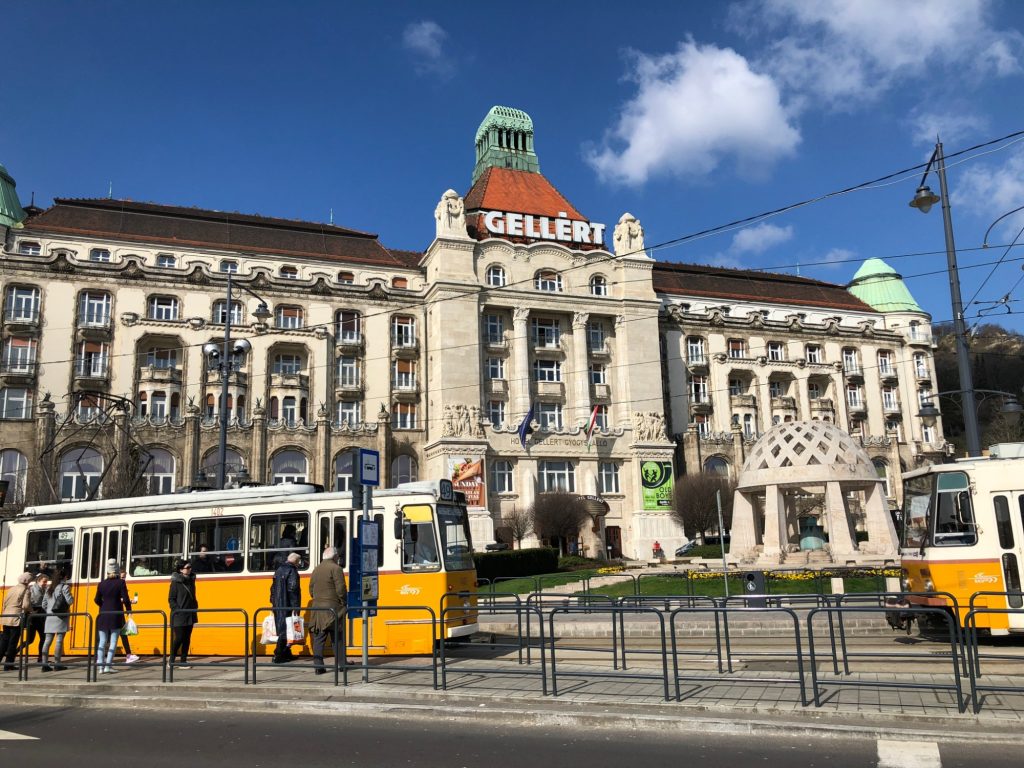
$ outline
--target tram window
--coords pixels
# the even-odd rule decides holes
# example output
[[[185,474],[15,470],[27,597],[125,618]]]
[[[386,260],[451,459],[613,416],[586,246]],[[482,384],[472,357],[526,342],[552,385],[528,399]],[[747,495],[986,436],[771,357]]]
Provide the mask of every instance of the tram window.
[[[290,552],[297,552],[301,558],[298,568],[303,571],[309,567],[309,516],[305,513],[286,513],[267,515],[253,515],[250,524],[249,571],[264,572],[273,571],[284,562]]]
[[[446,566],[448,570],[468,570],[474,567],[471,542],[467,512],[464,507],[456,507],[439,505],[437,511]]]
[[[1005,496],[996,496],[993,500],[995,515],[996,526],[1000,547],[1003,549],[1012,549],[1014,546],[1014,540],[1008,500]]]
[[[168,575],[172,573],[175,560],[182,558],[184,553],[184,523],[180,521],[165,521],[152,523],[140,523],[133,526],[131,543],[132,561],[130,572],[132,576]]]
[[[42,571],[47,571],[51,573],[61,569],[65,574],[71,575],[71,566],[74,538],[74,530],[69,528],[54,530],[32,531],[28,533],[24,570],[35,574]]]
[[[958,471],[938,475],[936,508],[934,528],[934,545],[939,546],[969,546],[977,543],[977,533],[967,475]]]
[[[903,529],[902,546],[909,548],[919,548],[925,544],[928,530],[928,521],[932,498],[933,480],[934,476],[928,475],[906,480],[904,490],[904,506],[902,518]]]
[[[333,519],[333,546],[331,542],[331,529],[332,523],[331,518],[325,516],[320,519],[319,548],[316,553],[318,557],[322,557],[322,553],[327,547],[334,546],[338,554],[339,564],[342,568],[346,567],[347,541],[346,531],[347,527],[347,522],[344,515],[336,515]]]
[[[189,557],[193,565],[193,573],[238,572],[244,567],[240,544],[243,539],[244,518],[239,516],[202,519],[195,519],[189,522]]]
[[[107,549],[106,560],[112,559],[116,561],[120,566],[124,566],[127,553],[127,529],[124,530],[110,529],[107,535]]]
[[[439,569],[440,565],[433,520],[432,508],[427,505],[412,505],[402,508],[402,571],[430,571]]]

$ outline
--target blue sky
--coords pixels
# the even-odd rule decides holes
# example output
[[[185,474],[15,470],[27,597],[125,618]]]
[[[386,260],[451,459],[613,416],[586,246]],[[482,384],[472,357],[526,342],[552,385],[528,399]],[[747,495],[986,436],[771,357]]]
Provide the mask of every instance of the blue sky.
[[[532,115],[542,172],[588,217],[611,225],[627,210],[642,221],[650,246],[876,178],[927,160],[939,132],[947,154],[1024,129],[1024,3],[947,0],[895,3],[884,0],[743,0],[732,3],[673,2],[479,3],[43,2],[4,6],[5,109],[0,120],[0,160],[17,180],[22,201],[106,195],[112,182],[115,197],[326,221],[333,207],[336,224],[377,233],[392,248],[424,249],[433,237],[433,208],[445,189],[469,190],[476,128],[492,104],[515,106]],[[882,186],[817,203],[750,226],[656,251],[658,259],[787,270],[845,284],[863,259],[880,256],[905,275],[912,293],[938,321],[951,317],[940,210],[924,216],[908,207],[921,172]],[[990,222],[1024,203],[1024,140],[950,160],[949,177],[965,301],[998,301],[1023,276],[1020,260],[989,268],[1006,248],[979,249]],[[1024,279],[1003,307],[985,315],[1024,331]],[[1008,245],[1024,225],[1024,218],[1011,217],[993,231],[990,242]],[[1024,247],[1005,257],[1024,260]],[[969,317],[987,305],[969,305]]]

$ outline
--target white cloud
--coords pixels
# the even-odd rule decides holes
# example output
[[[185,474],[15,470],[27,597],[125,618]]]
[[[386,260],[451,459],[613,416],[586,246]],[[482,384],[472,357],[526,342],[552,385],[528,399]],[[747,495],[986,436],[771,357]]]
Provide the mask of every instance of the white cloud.
[[[781,84],[797,93],[822,98],[837,108],[850,108],[855,101],[873,98],[903,79],[921,77],[938,77],[942,69],[960,76],[967,74],[1004,76],[1020,72],[1024,37],[1016,30],[995,29],[991,23],[991,0],[931,0],[927,2],[895,2],[884,0],[753,0],[734,7],[730,18],[734,26],[752,28],[751,19],[757,17],[756,29],[783,30],[786,37],[772,43],[759,63],[764,70],[773,74]]]
[[[936,113],[932,112],[916,112],[910,118],[908,123],[915,142],[932,148],[938,136],[947,144],[959,144],[969,137],[985,131],[988,127],[988,121],[985,117],[965,112]]]
[[[831,249],[820,258],[814,259],[813,267],[826,269],[833,269],[845,266],[856,258],[857,254],[851,250],[837,247]]]
[[[777,245],[791,240],[793,236],[793,230],[792,226],[781,227],[770,223],[761,223],[741,230],[735,234],[729,250],[734,254],[750,253],[759,254]]]
[[[415,68],[418,74],[430,73],[449,77],[453,71],[453,66],[446,56],[444,49],[444,44],[448,33],[436,22],[428,20],[409,23],[404,29],[402,39],[404,48],[411,53],[414,58]]]
[[[760,174],[780,158],[792,154],[800,139],[799,131],[790,122],[773,79],[753,71],[744,57],[729,49],[696,45],[692,40],[681,44],[675,53],[654,57],[634,51],[631,78],[637,83],[637,94],[622,107],[617,125],[609,132],[603,146],[587,151],[587,159],[603,179],[639,185],[653,175],[665,173],[698,177],[708,175],[723,161],[731,158],[742,172]]]
[[[1007,212],[1024,204],[1024,147],[1015,149],[1003,163],[971,166],[962,172],[951,196],[954,208],[964,210],[977,216],[985,226]],[[1003,220],[995,232],[1004,236],[1009,232],[1011,238],[1024,223],[1024,214],[1020,213]]]

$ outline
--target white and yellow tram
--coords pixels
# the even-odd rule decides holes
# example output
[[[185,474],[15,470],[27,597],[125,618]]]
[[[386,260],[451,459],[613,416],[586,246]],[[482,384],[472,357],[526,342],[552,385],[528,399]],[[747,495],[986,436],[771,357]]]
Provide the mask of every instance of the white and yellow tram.
[[[353,538],[364,511],[353,508],[350,493],[322,493],[312,485],[296,484],[245,488],[29,507],[0,529],[0,549],[4,589],[14,584],[22,571],[64,570],[75,598],[72,611],[96,613],[93,595],[111,557],[127,570],[128,592],[134,597],[140,634],[131,641],[137,654],[162,652],[162,618],[145,610],[168,609],[169,578],[177,558],[190,559],[197,577],[196,592],[201,609],[245,609],[251,624],[255,610],[268,605],[273,570],[291,552],[299,552],[304,604],[308,604],[308,578],[326,546],[336,546],[347,574],[353,551]],[[380,523],[378,612],[369,625],[370,652],[376,654],[427,654],[443,631],[445,639],[464,637],[477,631],[475,572],[467,511],[460,494],[443,499],[437,483],[424,482],[374,492],[371,517]],[[193,654],[241,655],[244,635],[241,614],[203,612],[192,638]],[[89,646],[89,623],[82,617],[73,617],[64,645],[68,653],[84,652]],[[435,639],[429,612],[386,609],[401,606],[429,606],[439,619]],[[361,640],[362,626],[358,619],[347,623],[350,644]],[[443,628],[440,623],[442,597],[449,593],[464,593],[447,601]]]
[[[961,626],[970,608],[972,596],[980,592],[1007,593],[976,596],[975,607],[1002,609],[1024,607],[1024,596],[1021,591],[1024,562],[1024,462],[1016,444],[993,447],[991,456],[961,460],[955,463],[937,465],[905,474],[901,546],[902,565],[906,572],[904,588],[912,592],[951,593],[957,601]],[[987,629],[993,634],[1024,633],[1024,613],[993,613],[977,615],[977,627]],[[951,607],[947,599],[938,595],[910,597],[917,604]]]

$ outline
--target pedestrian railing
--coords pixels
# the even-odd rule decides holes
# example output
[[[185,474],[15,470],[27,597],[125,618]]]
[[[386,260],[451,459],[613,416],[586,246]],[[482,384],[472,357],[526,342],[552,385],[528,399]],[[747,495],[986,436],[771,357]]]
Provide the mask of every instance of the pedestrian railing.
[[[415,658],[408,656],[374,656],[374,664],[370,662],[369,653],[365,662],[361,657],[358,663],[344,666],[343,676],[344,684],[348,686],[348,671],[356,669],[362,670],[362,682],[370,682],[369,671],[386,672],[404,671],[409,672],[431,672],[432,686],[435,690],[439,687],[438,678],[438,656],[439,636],[438,611],[431,607],[411,605],[395,606],[378,605],[372,608],[379,615],[423,614],[426,618],[392,619],[386,623],[394,623],[430,625],[430,635],[433,639],[428,664],[414,664],[402,661],[389,661],[385,659],[404,658]],[[350,643],[345,650],[354,654],[362,652],[362,644],[355,642],[357,635],[351,629],[346,633]],[[350,607],[344,612],[349,620],[362,620],[363,607]],[[466,611],[464,607],[460,606],[451,610]],[[440,603],[443,607],[444,597]]]
[[[196,662],[192,660],[185,662],[177,661],[173,658],[168,658],[167,669],[168,667],[167,681],[173,684],[175,669],[197,666],[204,668],[243,668],[245,685],[249,683],[249,614],[245,609],[239,608],[224,607],[220,608],[175,609],[171,611],[169,619],[169,630],[173,633],[175,617],[181,615],[194,616],[193,629],[197,626],[202,626],[201,617],[213,615],[233,615],[241,617],[241,623],[233,623],[227,626],[240,628],[241,636],[242,659],[238,661],[231,660],[225,661],[210,661]]]
[[[283,612],[288,616],[297,614],[316,615],[329,614],[332,630],[327,636],[331,641],[331,648],[334,654],[334,660],[331,665],[332,674],[331,679],[334,685],[338,686],[344,678],[347,685],[347,677],[345,673],[347,658],[345,654],[345,627],[336,610],[330,607],[315,607],[311,606],[299,609],[280,609],[267,606],[257,609],[253,616],[251,628],[251,647],[250,655],[252,663],[251,678],[254,686],[258,679],[258,669],[276,667],[275,662],[260,662],[259,660],[265,653],[270,644],[263,642],[263,621],[268,617],[274,617],[276,634],[276,614]],[[304,628],[303,645],[308,637],[313,641],[308,619],[304,617]],[[325,661],[324,669],[328,668]]]
[[[119,616],[135,620],[140,632],[144,629],[149,632],[155,629],[160,629],[161,651],[156,661],[145,661],[141,659],[133,664],[133,668],[161,668],[161,682],[167,682],[167,637],[168,617],[166,611],[157,609],[141,610],[134,610],[126,615],[124,611],[100,611],[97,615],[97,624],[100,617],[105,616]],[[98,656],[99,652],[97,631],[96,643],[93,648],[92,660],[93,668],[92,680],[96,683],[98,668],[102,665],[102,661]],[[146,615],[159,617],[160,621],[158,625],[148,624],[139,624],[137,620]],[[114,645],[116,655],[116,647],[121,641],[121,636],[124,630],[123,626],[111,641]],[[128,637],[139,637],[136,635]]]
[[[1015,685],[1011,676],[1001,676],[995,680],[983,679],[982,661],[1022,662],[1022,657],[996,653],[981,653],[979,643],[978,620],[980,616],[990,617],[997,616],[1024,615],[1024,607],[1006,608],[974,607],[975,597],[999,595],[1005,598],[1017,593],[1001,593],[985,592],[975,594],[971,600],[971,608],[964,620],[964,633],[966,640],[966,653],[968,660],[972,708],[975,715],[980,711],[984,692],[997,692],[1017,694],[1024,694],[1024,680],[1018,677]]]
[[[77,660],[81,657],[65,654],[59,663],[49,664],[45,658],[41,661],[30,663],[27,644],[21,644],[20,651],[18,677],[20,681],[28,680],[31,667],[38,667],[42,671],[65,671],[61,668],[84,666],[86,681],[91,681],[93,678],[91,666],[94,653],[93,648],[93,642],[95,635],[93,630],[94,622],[92,615],[87,612],[66,612],[64,613],[46,613],[47,618],[53,617],[63,619],[69,622],[71,618],[83,617],[85,621],[87,642],[84,664]],[[52,644],[48,650],[48,654],[54,653],[54,648]],[[57,642],[55,637],[53,644]],[[66,636],[67,632],[61,634]]]

